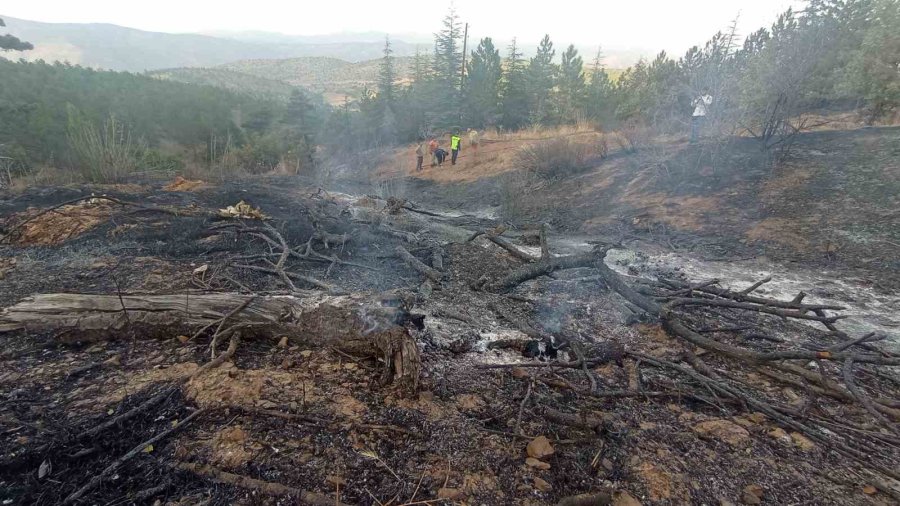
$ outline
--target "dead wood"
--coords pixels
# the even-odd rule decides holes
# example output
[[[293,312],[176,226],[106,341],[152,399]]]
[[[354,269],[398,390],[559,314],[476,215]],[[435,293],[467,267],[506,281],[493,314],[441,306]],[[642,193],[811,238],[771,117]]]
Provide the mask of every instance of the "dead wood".
[[[509,273],[500,279],[487,285],[488,290],[495,292],[505,292],[526,281],[560,270],[594,266],[601,262],[606,250],[598,251],[596,250],[590,253],[550,258],[525,265]]]
[[[578,360],[567,362],[561,362],[557,361],[549,362],[530,362],[499,364],[479,364],[475,366],[481,369],[499,369],[522,368],[530,368],[534,367],[550,369],[557,368],[566,368],[581,369],[584,362],[590,367],[616,361],[620,361],[625,353],[626,353],[622,345],[616,342],[605,342],[590,346],[590,350],[595,353],[593,357],[587,357],[584,361]]]
[[[121,200],[116,198],[103,195],[98,196],[93,195],[69,200],[45,209],[17,224],[8,230],[0,239],[0,243],[14,236],[22,228],[27,224],[44,215],[57,210],[63,207],[85,201],[100,200],[107,201],[122,206],[133,207],[140,211],[153,212],[158,212],[175,216],[180,214],[177,210],[155,206],[146,206],[131,202]]]
[[[333,347],[354,355],[382,360],[385,366],[383,383],[395,382],[414,387],[418,381],[420,358],[414,340],[400,323],[408,313],[404,307],[382,305],[382,300],[364,295],[344,296],[321,295],[311,291],[308,296],[260,296],[242,310],[235,330],[242,329],[245,338],[276,333],[308,346]],[[33,296],[0,311],[0,332],[17,330],[58,332],[58,338],[64,341],[84,341],[113,339],[128,331],[140,335],[170,338],[188,328],[199,328],[219,320],[247,300],[247,295],[236,293],[205,293],[199,294],[141,295],[122,295],[130,316],[130,324],[123,318],[119,298],[115,295],[69,294],[46,294]]]
[[[754,291],[764,284],[772,281],[772,276],[768,276],[756,282],[747,288],[739,292],[742,295],[747,295]]]
[[[762,401],[723,382],[713,380],[699,373],[676,364],[660,360],[646,355],[630,352],[630,355],[640,358],[646,362],[657,367],[673,370],[689,377],[722,395],[736,399],[784,425],[805,435],[811,439],[829,447],[842,454],[853,459],[867,468],[872,469],[895,479],[900,479],[900,473],[873,461],[870,455],[855,449],[836,439],[829,437],[821,432],[805,425],[786,416],[767,402]]]
[[[490,241],[508,252],[514,257],[525,262],[533,262],[540,259],[521,250],[517,247],[498,235],[485,234],[485,237]]]
[[[764,353],[734,346],[707,338],[692,330],[676,318],[671,312],[671,306],[667,306],[661,314],[665,328],[674,334],[702,348],[726,355],[741,360],[752,362],[767,362],[796,359],[801,360],[814,360],[818,359],[840,361],[846,360],[850,355],[846,353],[836,353],[825,350],[819,351],[808,351],[804,350],[769,352]],[[900,358],[888,358],[877,355],[869,354],[865,355],[856,355],[857,362],[889,365],[900,365]]]
[[[403,247],[398,245],[395,249],[395,251],[399,257],[411,267],[431,280],[439,284],[443,278],[443,273],[435,269],[424,264]]]
[[[601,431],[604,421],[603,419],[584,412],[576,413],[566,413],[547,407],[543,407],[540,412],[543,417],[552,422],[572,427],[590,430],[598,433]]]
[[[790,318],[808,320],[826,323],[833,323],[845,317],[841,316],[822,316],[806,313],[805,309],[790,310],[773,307],[763,304],[745,303],[737,301],[728,300],[697,298],[678,298],[673,300],[669,303],[672,307],[689,305],[700,306],[725,307],[760,312],[775,315],[784,318]]]
[[[824,304],[801,304],[802,298],[796,298],[791,301],[782,301],[773,299],[758,297],[713,286],[696,286],[692,288],[681,282],[666,279],[661,281],[672,288],[683,290],[683,289],[690,288],[695,291],[740,302],[745,302],[778,308],[810,311],[823,310],[833,310],[837,311],[845,309],[843,306]],[[670,296],[677,296],[677,292]]]
[[[347,506],[336,498],[331,498],[318,493],[303,490],[272,482],[268,482],[244,476],[226,472],[208,465],[194,463],[178,462],[174,467],[178,469],[196,474],[216,482],[235,486],[241,488],[254,490],[267,496],[280,497],[290,496],[295,498],[303,503],[318,506]]]
[[[845,360],[843,368],[843,375],[846,386],[856,400],[865,407],[865,409],[890,430],[900,436],[900,431],[896,424],[885,418],[879,410],[875,406],[870,398],[856,386],[853,377],[853,367],[856,356],[852,355]]]
[[[65,498],[62,504],[70,504],[76,502],[88,492],[100,485],[102,481],[108,478],[126,462],[143,452],[151,445],[155,444],[169,435],[187,425],[196,418],[206,413],[206,409],[200,409],[192,413],[183,420],[174,424],[174,425],[149,439],[141,443],[106,467],[101,473],[96,475],[86,484]]]
[[[292,292],[299,292],[297,288],[290,279],[296,279],[316,287],[321,288],[329,292],[337,294],[342,293],[335,286],[316,279],[311,277],[275,268],[267,268],[258,266],[239,264],[233,265],[236,268],[251,270],[276,275],[280,277]]]
[[[566,497],[557,502],[556,506],[608,506],[614,504],[613,494],[603,492],[598,493],[582,494]]]

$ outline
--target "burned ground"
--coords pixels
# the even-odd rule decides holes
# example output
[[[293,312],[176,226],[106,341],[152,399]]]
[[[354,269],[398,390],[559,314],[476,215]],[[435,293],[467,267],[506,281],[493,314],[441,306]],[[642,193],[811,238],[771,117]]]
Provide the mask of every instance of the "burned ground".
[[[340,292],[412,307],[401,331],[413,337],[422,360],[418,384],[411,388],[385,381],[386,358],[354,354],[282,328],[246,336],[223,363],[209,369],[211,330],[195,334],[197,327],[144,330],[134,321],[140,311],[122,301],[121,323],[90,343],[78,338],[77,326],[52,330],[12,330],[2,335],[0,421],[0,481],[4,499],[16,504],[92,503],[273,504],[298,501],[325,504],[553,504],[577,494],[594,494],[591,504],[647,504],[718,503],[888,504],[898,496],[890,476],[900,457],[896,433],[896,356],[883,343],[863,343],[850,367],[858,385],[889,419],[887,426],[854,396],[841,399],[846,356],[827,347],[858,337],[762,312],[770,299],[747,308],[716,305],[679,308],[675,320],[636,308],[614,283],[621,277],[647,300],[747,301],[666,267],[612,265],[631,274],[613,278],[591,262],[518,283],[509,291],[484,289],[508,273],[530,266],[484,237],[465,239],[498,223],[473,215],[435,216],[420,213],[443,203],[422,190],[411,209],[374,198],[331,193],[287,179],[264,179],[169,192],[158,182],[144,182],[139,190],[81,188],[30,191],[2,202],[4,221],[2,313],[7,325],[17,302],[39,294],[65,292],[126,297],[167,293],[190,299],[221,292],[342,301]],[[110,196],[125,204],[103,202],[108,219],[48,244],[21,243],[20,224],[55,205],[93,194]],[[813,353],[819,360],[746,361],[690,342],[668,327],[674,321],[728,346],[759,353]],[[569,344],[555,361],[539,362],[522,358],[521,343],[546,339]],[[266,221],[220,217],[217,210],[244,201],[271,217]],[[138,453],[75,500],[72,495],[134,448]],[[426,283],[423,273],[396,254],[399,247],[436,272],[440,282]],[[512,238],[513,247],[537,256],[500,227],[486,233]],[[283,249],[261,237],[283,238],[293,252],[282,258]],[[559,226],[550,248],[567,254]],[[788,311],[807,315],[814,294]],[[288,287],[279,272],[295,274],[296,290]],[[148,446],[145,442],[173,427],[180,429]],[[804,369],[794,375],[776,367],[785,364]],[[91,430],[112,420],[122,420],[93,435]],[[122,419],[132,408],[142,408],[139,416]],[[425,316],[423,327],[414,326],[415,315]],[[654,206],[682,194],[672,191]],[[685,196],[701,191],[681,186]],[[333,325],[352,328],[349,319]]]

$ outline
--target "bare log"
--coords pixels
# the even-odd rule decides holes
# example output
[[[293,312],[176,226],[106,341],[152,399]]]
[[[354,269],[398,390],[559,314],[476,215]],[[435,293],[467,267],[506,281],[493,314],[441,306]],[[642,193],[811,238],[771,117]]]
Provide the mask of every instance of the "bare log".
[[[533,262],[540,259],[526,252],[521,250],[517,247],[498,235],[485,234],[486,238],[498,246],[502,248],[518,259],[527,262]]]
[[[243,330],[244,338],[278,333],[304,345],[333,347],[357,356],[378,358],[385,364],[383,383],[393,382],[415,387],[419,377],[420,359],[414,340],[399,322],[407,321],[408,313],[404,306],[386,305],[379,299],[363,295],[333,296],[309,291],[309,296],[260,296],[242,310],[239,315],[231,318]],[[202,327],[219,320],[247,300],[247,296],[239,293],[205,293],[199,294],[141,295],[122,295],[121,301],[117,295],[68,294],[46,294],[33,296],[0,311],[0,332],[19,330],[58,332],[58,339],[65,342],[113,339],[129,331],[141,336],[167,338],[189,329]],[[126,322],[121,309],[122,302],[128,308],[130,324]]]
[[[398,245],[395,249],[395,251],[399,257],[411,267],[431,280],[439,284],[443,277],[443,273],[428,266],[419,260],[403,247]]]
[[[500,292],[507,291],[524,282],[555,271],[583,267],[592,267],[601,262],[606,250],[601,252],[596,250],[589,253],[551,258],[526,265],[512,271],[502,278],[488,285],[489,291]]]

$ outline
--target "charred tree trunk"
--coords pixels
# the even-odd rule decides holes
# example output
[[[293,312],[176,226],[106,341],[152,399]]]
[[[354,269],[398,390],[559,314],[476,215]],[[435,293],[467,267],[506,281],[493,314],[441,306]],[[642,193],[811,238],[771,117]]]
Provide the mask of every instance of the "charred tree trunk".
[[[396,382],[415,387],[419,376],[420,358],[415,342],[402,324],[409,315],[404,307],[382,305],[380,300],[354,296],[329,296],[313,293],[309,297],[286,296],[257,297],[247,304],[248,295],[233,293],[205,293],[200,294],[138,295],[44,294],[28,298],[0,312],[0,333],[21,330],[32,332],[55,332],[58,338],[66,342],[114,339],[126,335],[167,338],[201,327],[209,327],[226,318],[236,307],[245,306],[238,315],[230,316],[230,324],[241,324],[244,337],[287,335],[291,340],[308,346],[333,347],[356,356],[377,358],[387,364],[383,383]]]

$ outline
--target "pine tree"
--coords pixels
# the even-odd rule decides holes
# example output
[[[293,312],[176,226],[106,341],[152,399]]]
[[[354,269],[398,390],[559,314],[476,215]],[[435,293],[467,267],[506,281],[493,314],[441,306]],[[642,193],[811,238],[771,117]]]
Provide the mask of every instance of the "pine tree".
[[[293,145],[288,147],[288,152],[294,154],[301,167],[308,168],[314,166],[315,138],[315,133],[318,129],[318,120],[316,112],[306,94],[295,88],[286,106],[282,123],[286,126],[288,141]]]
[[[0,35],[0,51],[22,51],[34,49],[33,45],[28,42],[22,41],[16,37],[10,34],[3,35]],[[0,27],[6,27],[5,23],[1,17],[0,20]]]
[[[591,71],[589,84],[587,85],[584,110],[588,118],[596,124],[600,126],[607,126],[611,121],[611,116],[613,104],[613,87],[608,75],[605,70],[602,63],[602,52],[599,48],[593,63],[593,67]]]
[[[553,61],[555,54],[549,35],[545,35],[538,46],[537,53],[531,59],[528,66],[527,79],[528,91],[532,121],[536,123],[545,123],[550,121],[550,97],[555,84],[557,69]]]
[[[514,38],[509,48],[505,66],[505,70],[501,84],[501,115],[503,127],[512,130],[517,130],[527,125],[529,118],[529,99],[527,87],[526,64]]]
[[[443,29],[435,35],[435,52],[433,62],[434,79],[439,85],[440,92],[444,94],[443,100],[450,98],[456,99],[459,97],[458,78],[461,67],[462,55],[460,50],[461,28],[455,9],[451,4],[450,10],[443,20]]]
[[[378,91],[378,98],[384,104],[392,107],[395,101],[395,83],[396,73],[395,73],[393,52],[389,38],[386,35],[382,59],[379,68]]]
[[[471,60],[467,66],[468,79],[466,84],[464,100],[466,124],[480,128],[495,123],[498,118],[500,83],[502,72],[501,58],[499,52],[494,46],[491,38],[483,38],[471,55]]]
[[[559,69],[558,86],[556,94],[557,109],[560,121],[568,123],[575,123],[577,115],[584,101],[585,93],[585,77],[583,69],[583,61],[574,45],[570,45],[562,55],[561,62]]]

